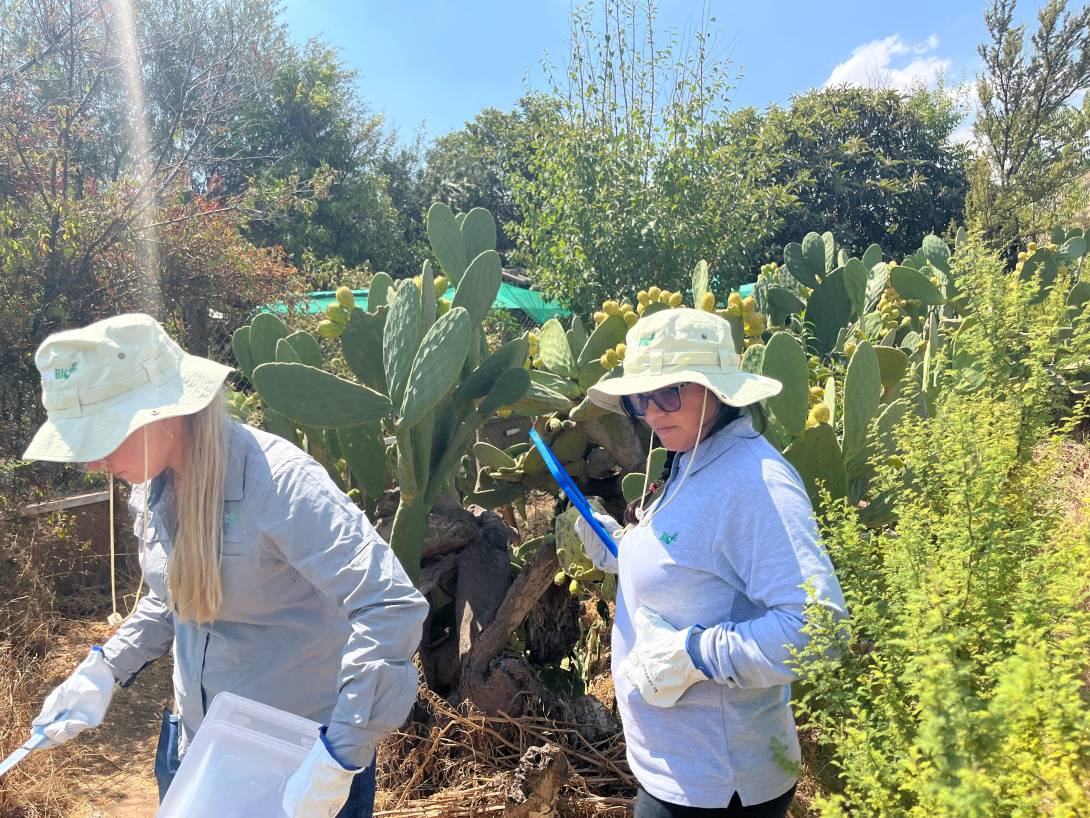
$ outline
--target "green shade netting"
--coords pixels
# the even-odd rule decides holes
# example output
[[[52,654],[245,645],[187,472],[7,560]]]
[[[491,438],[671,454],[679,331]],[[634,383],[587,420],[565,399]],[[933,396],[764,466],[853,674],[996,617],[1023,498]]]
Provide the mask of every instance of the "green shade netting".
[[[522,288],[507,282],[501,282],[500,288],[493,303],[493,308],[521,310],[539,325],[554,317],[572,314],[558,302],[545,300],[540,293]],[[328,306],[336,302],[335,295],[333,291],[315,291],[308,294],[307,312],[314,314],[324,314]],[[357,306],[367,310],[367,289],[353,291]],[[272,312],[287,312],[287,306],[282,303],[277,303],[261,309]],[[743,297],[752,295],[754,284],[744,284],[738,290]]]
[[[537,323],[542,324],[553,317],[570,315],[570,311],[557,302],[545,300],[540,293],[518,287],[507,282],[502,282],[492,306],[498,309],[516,309],[521,310]],[[315,291],[307,294],[308,301],[307,312],[314,314],[324,313],[328,306],[336,302],[335,295],[333,291]],[[367,310],[367,289],[353,291],[357,307]],[[288,308],[284,303],[276,303],[263,309],[273,312],[286,312]]]

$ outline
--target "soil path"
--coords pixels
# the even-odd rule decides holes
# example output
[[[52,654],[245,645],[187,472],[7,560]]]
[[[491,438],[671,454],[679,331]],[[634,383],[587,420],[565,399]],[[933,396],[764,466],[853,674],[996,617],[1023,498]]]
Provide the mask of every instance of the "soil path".
[[[84,759],[85,773],[77,783],[80,804],[69,818],[153,818],[158,807],[158,792],[153,771],[155,752],[163,708],[172,702],[171,661],[169,654],[145,669],[131,687],[117,691],[103,726],[76,739],[88,749]],[[100,643],[114,630],[107,625],[73,623],[73,627],[63,639],[72,645],[73,652],[82,652],[87,644]]]

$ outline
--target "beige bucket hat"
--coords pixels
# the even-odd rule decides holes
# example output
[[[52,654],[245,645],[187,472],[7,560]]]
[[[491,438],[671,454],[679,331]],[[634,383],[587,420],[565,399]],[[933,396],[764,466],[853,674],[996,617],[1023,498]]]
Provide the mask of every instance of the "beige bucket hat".
[[[604,379],[588,389],[588,396],[593,403],[612,412],[623,413],[621,397],[688,382],[698,383],[710,390],[724,403],[737,407],[749,405],[776,395],[782,390],[780,381],[741,370],[741,357],[735,348],[730,325],[726,320],[712,313],[689,308],[675,308],[659,311],[642,319],[627,332],[623,375]]]
[[[51,334],[39,347],[34,358],[42,380],[42,397],[48,418],[35,435],[23,456],[27,459],[79,463],[98,460],[113,452],[135,430],[161,419],[195,413],[208,406],[220,391],[231,368],[184,352],[152,316],[137,313],[115,316],[81,328]]]

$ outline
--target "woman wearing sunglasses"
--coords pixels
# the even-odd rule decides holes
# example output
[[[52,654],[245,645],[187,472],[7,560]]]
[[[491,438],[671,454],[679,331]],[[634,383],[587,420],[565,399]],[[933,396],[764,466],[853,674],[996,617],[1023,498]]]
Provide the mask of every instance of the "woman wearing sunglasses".
[[[385,541],[318,463],[286,440],[229,420],[224,414],[223,383],[231,368],[184,352],[151,316],[130,313],[48,336],[36,353],[48,416],[23,458],[83,464],[133,483],[130,505],[140,543],[140,564],[149,589],[117,631],[49,695],[35,723],[56,746],[101,723],[117,688],[129,686],[145,666],[172,650],[177,714],[165,713],[155,764],[161,799],[172,781],[184,752],[217,692],[232,692],[312,719],[324,725],[307,758],[285,784],[280,815],[290,818],[367,818],[373,814],[376,745],[405,719],[416,697],[418,674],[412,662],[428,607]]]
[[[790,702],[793,650],[804,645],[807,601],[828,607],[837,618],[846,616],[844,599],[829,558],[820,543],[810,501],[799,475],[753,426],[763,420],[759,402],[780,392],[778,381],[741,371],[729,324],[714,314],[691,309],[670,309],[643,319],[628,332],[623,375],[603,380],[589,390],[589,399],[603,408],[642,420],[670,454],[661,490],[650,490],[626,512],[626,529],[606,514],[598,518],[619,543],[615,559],[582,519],[576,527],[589,556],[599,568],[619,575],[612,649],[613,675],[626,738],[628,761],[639,782],[635,818],[678,816],[785,816],[793,798],[800,756]]]

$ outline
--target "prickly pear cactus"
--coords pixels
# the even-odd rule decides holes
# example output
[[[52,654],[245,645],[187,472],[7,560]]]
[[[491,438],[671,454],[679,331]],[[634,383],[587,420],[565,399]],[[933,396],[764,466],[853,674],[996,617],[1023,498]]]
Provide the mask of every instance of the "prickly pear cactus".
[[[567,582],[572,593],[579,593],[581,586],[591,582],[603,582],[603,595],[610,599],[614,598],[616,587],[615,575],[605,573],[594,567],[586,554],[581,541],[575,530],[575,524],[580,515],[578,509],[570,508],[557,515],[554,523],[557,557],[561,569],[554,581]],[[604,509],[596,498],[587,498],[594,511],[604,513]]]

